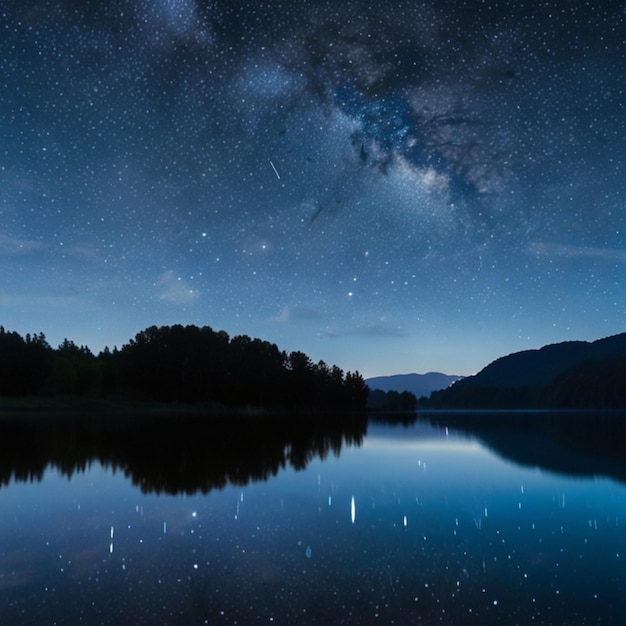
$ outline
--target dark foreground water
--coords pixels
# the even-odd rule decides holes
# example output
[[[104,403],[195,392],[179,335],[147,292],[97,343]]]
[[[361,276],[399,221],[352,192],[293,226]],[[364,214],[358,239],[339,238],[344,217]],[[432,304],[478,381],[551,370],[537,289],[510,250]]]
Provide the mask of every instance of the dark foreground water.
[[[626,617],[626,488],[620,476],[626,475],[620,455],[562,440],[549,433],[501,427],[459,430],[419,423],[407,428],[375,424],[327,436],[318,431],[309,446],[300,440],[279,441],[275,449],[261,438],[265,453],[255,458],[251,440],[240,443],[240,457],[222,435],[194,433],[192,447],[168,451],[167,438],[145,441],[149,449],[135,450],[140,462],[114,448],[115,434],[97,444],[84,433],[70,445],[68,430],[57,443],[52,435],[28,443],[39,447],[26,462],[16,449],[26,434],[13,430],[4,436],[5,454],[17,458],[11,467],[4,465],[4,485],[0,489],[0,624],[9,624],[523,624],[623,624]],[[83,447],[93,447],[80,458]]]

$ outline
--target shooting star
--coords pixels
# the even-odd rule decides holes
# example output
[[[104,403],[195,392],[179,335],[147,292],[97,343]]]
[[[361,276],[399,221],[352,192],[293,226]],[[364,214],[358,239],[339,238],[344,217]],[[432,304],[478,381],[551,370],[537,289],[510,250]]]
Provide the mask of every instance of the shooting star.
[[[281,178],[275,166],[271,160],[269,162],[277,178],[280,180]]]

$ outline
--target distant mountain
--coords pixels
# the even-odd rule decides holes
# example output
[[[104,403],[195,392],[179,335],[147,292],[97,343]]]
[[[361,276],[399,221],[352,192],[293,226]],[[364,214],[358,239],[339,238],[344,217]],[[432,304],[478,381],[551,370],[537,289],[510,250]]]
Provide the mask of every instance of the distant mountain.
[[[428,404],[435,408],[626,408],[626,332],[592,342],[574,341],[548,345],[540,349],[518,352],[495,360],[474,376],[464,378],[445,390],[433,393]]]
[[[430,372],[425,374],[419,374],[415,373],[396,375],[375,377],[364,380],[371,390],[379,389],[386,392],[391,391],[396,391],[400,393],[404,391],[408,391],[414,394],[418,399],[423,396],[429,397],[432,392],[446,388],[461,378],[455,375],[448,375],[437,372]]]

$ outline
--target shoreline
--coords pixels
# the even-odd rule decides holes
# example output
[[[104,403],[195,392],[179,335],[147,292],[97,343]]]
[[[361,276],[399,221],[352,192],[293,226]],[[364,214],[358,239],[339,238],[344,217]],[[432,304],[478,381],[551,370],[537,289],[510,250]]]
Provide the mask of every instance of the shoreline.
[[[174,403],[164,403],[152,401],[79,397],[8,397],[0,398],[0,421],[59,419],[86,419],[99,418],[106,419],[119,418],[146,419],[203,417],[216,419],[230,417],[236,417],[249,419],[264,418],[283,418],[297,416],[316,416],[329,415],[342,416],[366,414],[365,410],[356,410],[345,407],[261,407],[246,405],[229,406],[214,402],[207,402],[194,404]]]

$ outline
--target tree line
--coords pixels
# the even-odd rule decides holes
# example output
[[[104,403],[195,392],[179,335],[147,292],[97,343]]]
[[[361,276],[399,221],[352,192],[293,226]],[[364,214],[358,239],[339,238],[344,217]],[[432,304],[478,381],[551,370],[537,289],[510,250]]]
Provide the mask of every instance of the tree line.
[[[284,352],[272,343],[243,335],[231,337],[224,331],[215,331],[208,326],[175,325],[145,328],[119,350],[106,348],[96,356],[87,346],[79,346],[66,338],[56,350],[49,345],[43,333],[23,336],[0,327],[0,396],[82,396],[111,397],[162,402],[196,403],[213,402],[230,406],[291,407],[365,408],[369,390],[359,372],[345,372],[335,365],[330,366],[322,361],[315,363],[302,351]]]
[[[176,419],[154,416],[139,416],[131,420],[121,419],[88,420],[69,417],[52,420],[0,420],[0,488],[14,481],[41,481],[47,468],[52,466],[62,475],[70,478],[96,461],[114,472],[119,470],[144,493],[192,494],[269,479],[287,467],[302,471],[315,458],[325,459],[332,454],[338,456],[345,447],[361,446],[367,429],[367,419],[364,413],[349,413],[346,419],[338,419],[334,413],[327,412],[294,421],[290,415],[269,415],[260,420],[253,416],[240,415],[235,419],[217,417],[208,420],[203,415],[186,415]]]
[[[382,411],[414,411],[417,409],[418,401],[415,395],[407,390],[400,392],[393,390],[386,391],[379,389],[370,390],[368,398],[367,408],[371,410]]]

